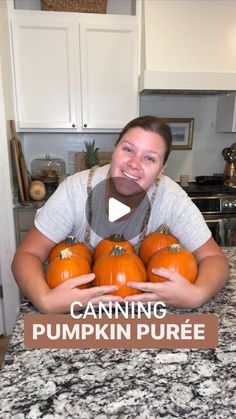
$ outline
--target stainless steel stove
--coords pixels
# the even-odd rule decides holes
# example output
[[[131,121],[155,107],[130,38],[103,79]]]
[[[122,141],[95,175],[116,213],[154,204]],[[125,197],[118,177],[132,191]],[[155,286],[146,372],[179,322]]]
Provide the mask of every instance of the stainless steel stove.
[[[222,246],[236,246],[236,188],[232,188],[224,186],[223,183],[219,185],[214,185],[206,183],[203,185],[193,182],[183,189],[185,190],[192,200],[202,213],[208,225],[212,232],[212,234],[218,244]]]

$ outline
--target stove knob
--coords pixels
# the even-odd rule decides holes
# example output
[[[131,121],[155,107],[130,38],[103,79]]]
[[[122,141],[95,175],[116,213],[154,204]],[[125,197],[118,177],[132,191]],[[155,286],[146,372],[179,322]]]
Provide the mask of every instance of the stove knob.
[[[234,206],[233,205],[232,201],[229,201],[228,206],[230,209]]]
[[[236,208],[236,200],[234,200],[233,203],[233,207]]]
[[[223,200],[222,207],[227,209],[229,206],[229,202],[227,200]]]

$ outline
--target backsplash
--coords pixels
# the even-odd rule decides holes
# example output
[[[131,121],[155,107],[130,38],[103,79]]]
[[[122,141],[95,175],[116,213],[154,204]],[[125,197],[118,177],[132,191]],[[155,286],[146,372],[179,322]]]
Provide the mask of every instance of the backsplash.
[[[66,174],[74,174],[74,153],[85,150],[84,141],[93,141],[95,138],[96,146],[102,151],[112,151],[115,143],[118,137],[118,133],[95,133],[91,134],[53,133],[25,133],[20,135],[23,144],[27,167],[30,172],[31,170],[31,163],[34,158],[44,158],[47,153],[54,158],[60,158],[64,160],[66,164]]]
[[[225,162],[221,154],[223,147],[229,147],[236,139],[235,134],[219,134],[215,132],[217,96],[198,97],[147,95],[141,95],[140,102],[140,115],[153,114],[164,117],[181,118],[194,118],[194,122],[193,145],[192,150],[172,150],[165,172],[169,176],[178,181],[181,174],[188,174],[193,181],[197,175],[211,175],[215,173],[223,173]],[[57,157],[61,158],[65,161],[67,174],[74,174],[73,153],[84,149],[84,141],[91,141],[95,139],[97,147],[102,151],[111,151],[118,137],[118,133],[74,134],[75,133],[21,133],[20,135],[24,149],[27,167],[31,171],[31,161],[36,158],[45,157],[45,154],[50,154],[52,158]]]

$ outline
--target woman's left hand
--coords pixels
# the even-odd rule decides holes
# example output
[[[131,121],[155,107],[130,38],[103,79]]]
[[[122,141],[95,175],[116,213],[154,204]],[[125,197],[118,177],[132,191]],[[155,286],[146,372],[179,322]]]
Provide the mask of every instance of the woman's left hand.
[[[201,305],[200,300],[200,289],[195,285],[191,283],[185,278],[179,274],[163,267],[158,269],[153,269],[153,273],[157,274],[167,279],[165,282],[152,283],[152,282],[129,282],[126,284],[132,288],[135,288],[145,292],[144,293],[131,296],[125,298],[124,301],[137,301],[145,302],[152,301],[163,301],[166,305],[181,308],[195,308]]]

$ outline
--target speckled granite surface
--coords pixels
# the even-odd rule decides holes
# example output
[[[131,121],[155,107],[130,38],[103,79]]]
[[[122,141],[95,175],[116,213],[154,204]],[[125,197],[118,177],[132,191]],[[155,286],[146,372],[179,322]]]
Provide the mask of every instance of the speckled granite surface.
[[[218,313],[220,324],[220,343],[217,349],[209,350],[71,350],[46,350],[25,350],[23,342],[23,314],[32,312],[33,308],[27,303],[22,304],[20,313],[14,329],[0,377],[0,418],[6,419],[41,418],[52,419],[66,418],[97,419],[114,418],[126,418],[155,419],[160,418],[223,419],[235,417],[236,384],[235,373],[235,342],[236,330],[235,326],[236,302],[236,248],[229,248],[224,250],[229,258],[231,270],[229,282],[218,295],[202,308],[192,312]]]

